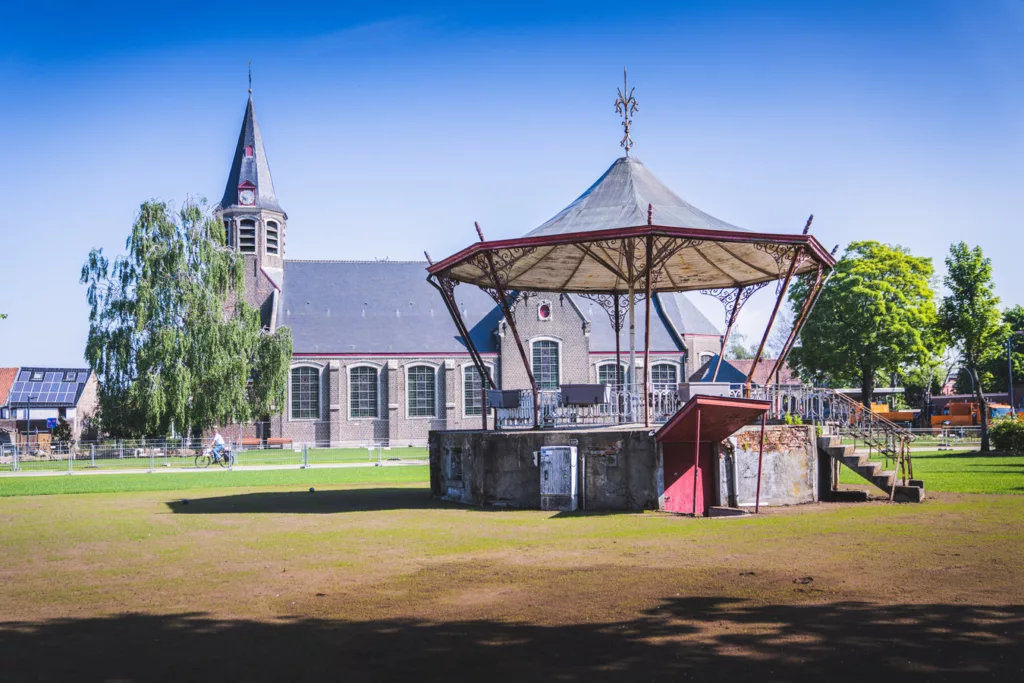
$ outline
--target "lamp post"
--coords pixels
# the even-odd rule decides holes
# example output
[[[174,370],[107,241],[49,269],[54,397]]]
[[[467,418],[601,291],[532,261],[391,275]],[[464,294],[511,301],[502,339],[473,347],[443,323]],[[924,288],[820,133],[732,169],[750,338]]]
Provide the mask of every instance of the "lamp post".
[[[1014,400],[1013,375],[1012,345],[1014,337],[1024,336],[1024,331],[1015,331],[1010,333],[1006,341],[1008,366],[1008,394],[1012,411],[1016,413],[1016,408]]]
[[[25,443],[26,451],[27,452],[30,446],[30,420],[31,402],[35,397],[30,395],[26,397],[26,439]]]

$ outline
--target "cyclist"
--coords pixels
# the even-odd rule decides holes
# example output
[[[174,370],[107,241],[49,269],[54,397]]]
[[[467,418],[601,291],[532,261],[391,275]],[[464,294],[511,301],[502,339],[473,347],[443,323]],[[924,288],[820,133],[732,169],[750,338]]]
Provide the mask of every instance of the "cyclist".
[[[219,434],[219,429],[215,426],[213,429],[214,434],[211,445],[211,450],[215,463],[219,462],[221,454],[222,454],[225,448],[225,439]]]

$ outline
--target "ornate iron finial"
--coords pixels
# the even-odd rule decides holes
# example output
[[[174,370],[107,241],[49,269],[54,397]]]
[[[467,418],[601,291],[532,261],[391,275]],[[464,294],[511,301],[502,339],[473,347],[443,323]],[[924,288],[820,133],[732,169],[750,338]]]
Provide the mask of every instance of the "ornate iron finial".
[[[474,224],[477,233],[481,242],[485,241],[482,231],[478,223],[479,222],[474,222]]]
[[[807,235],[809,231],[814,218],[814,214],[811,214],[808,219],[803,230],[803,235]]]
[[[647,217],[647,221],[648,225],[653,225],[653,206],[650,202],[648,206]]]
[[[633,94],[635,88],[631,89],[628,87],[627,74],[626,68],[624,66],[624,84],[623,88],[618,90],[618,97],[615,102],[616,113],[623,117],[622,125],[624,129],[624,135],[620,144],[626,151],[626,155],[629,156],[629,151],[633,145],[633,141],[630,135],[631,116],[638,111],[638,104]]]
[[[248,82],[249,86],[248,90],[249,94],[252,94],[252,78],[251,65],[252,63],[250,59],[248,62]]]
[[[434,263],[429,254],[426,250],[423,251],[424,255],[429,265],[433,266],[435,264]]]
[[[839,247],[840,249],[840,244],[836,244],[830,253],[830,255],[834,257],[838,251]]]

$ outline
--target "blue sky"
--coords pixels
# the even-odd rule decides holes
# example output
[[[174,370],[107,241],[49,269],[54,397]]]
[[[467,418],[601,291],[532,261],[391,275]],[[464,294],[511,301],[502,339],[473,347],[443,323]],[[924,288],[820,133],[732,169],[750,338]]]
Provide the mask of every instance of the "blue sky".
[[[798,232],[813,211],[814,232],[827,247],[863,238],[899,243],[940,263],[952,241],[980,244],[994,260],[998,293],[1006,304],[1024,303],[1017,281],[1024,247],[1020,223],[1024,174],[1024,1],[574,3],[240,3],[106,4],[105,8],[8,0],[0,33],[0,185],[3,191],[0,313],[0,365],[80,365],[88,323],[79,269],[94,245],[119,254],[140,201],[155,197],[179,202],[191,193],[216,201],[223,189],[246,99],[246,61],[253,60],[254,97],[279,197],[289,215],[288,258],[421,259],[424,248],[438,258],[470,243],[478,220],[489,239],[521,235],[547,219],[582,192],[621,154],[619,125],[612,104],[626,64],[641,107],[634,126],[635,154],[682,197],[715,216],[749,229]],[[741,318],[740,329],[752,337],[764,325],[771,301],[755,297]],[[718,302],[697,301],[720,323]]]

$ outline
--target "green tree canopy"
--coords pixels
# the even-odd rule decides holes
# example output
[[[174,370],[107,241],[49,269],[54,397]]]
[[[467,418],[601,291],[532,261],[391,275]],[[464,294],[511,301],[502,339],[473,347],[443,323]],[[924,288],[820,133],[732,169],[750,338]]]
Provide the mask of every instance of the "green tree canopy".
[[[244,422],[277,411],[284,404],[288,366],[291,355],[291,333],[286,327],[270,333],[261,327],[259,313],[242,300],[244,259],[225,246],[223,226],[208,215],[205,204],[188,201],[177,215],[162,201],[143,202],[126,243],[126,252],[111,264],[100,250],[92,249],[80,275],[91,309],[86,358],[99,378],[102,422],[106,430],[118,436],[149,436],[169,433],[172,423],[179,429],[204,429],[216,423]]]
[[[944,282],[950,293],[944,297],[939,309],[939,327],[959,353],[962,366],[973,381],[973,390],[980,408],[982,451],[989,451],[987,402],[984,395],[984,383],[980,371],[984,364],[999,356],[1010,326],[1004,323],[998,307],[999,299],[994,293],[991,260],[984,256],[980,247],[969,247],[963,242],[951,246],[946,262],[947,273]]]
[[[1024,307],[1017,305],[1003,311],[1002,317],[1005,335],[1001,341],[999,352],[989,356],[983,360],[978,370],[982,385],[990,391],[1009,391],[1008,365],[1005,347],[1007,338],[1014,332],[1024,332]],[[1014,335],[1012,346],[1013,377],[1015,384],[1024,383],[1024,336]],[[957,393],[972,393],[972,381],[967,371],[961,371],[957,376],[956,389]]]
[[[928,364],[939,350],[940,344],[934,332],[936,309],[932,285],[933,267],[930,259],[911,255],[905,248],[864,240],[849,245],[800,333],[800,344],[791,352],[791,363],[806,377],[818,383],[834,386],[855,385],[861,387],[863,403],[869,404],[879,374],[890,376],[904,368]],[[790,297],[795,309],[799,309],[808,294],[810,281],[802,278],[793,285]]]

